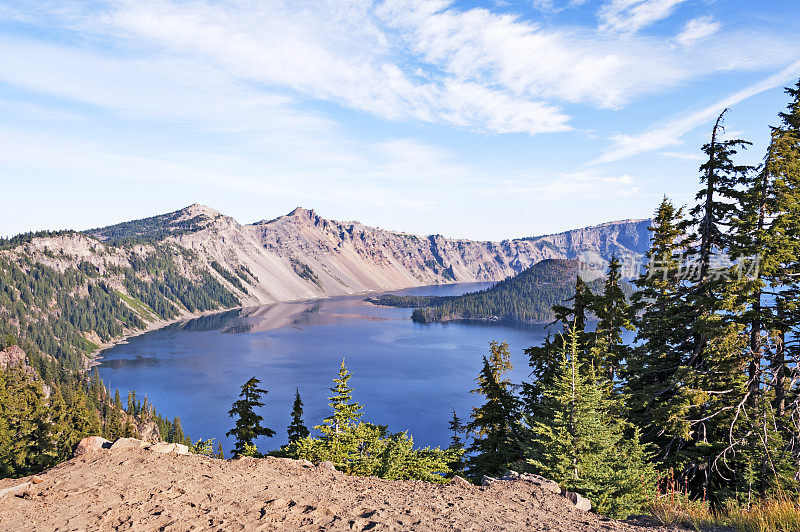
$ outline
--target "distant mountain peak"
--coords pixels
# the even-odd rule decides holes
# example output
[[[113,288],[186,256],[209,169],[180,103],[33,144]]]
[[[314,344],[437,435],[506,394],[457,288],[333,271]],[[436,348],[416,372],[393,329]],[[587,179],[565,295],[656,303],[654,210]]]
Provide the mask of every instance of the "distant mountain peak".
[[[219,211],[206,205],[198,203],[195,203],[177,211],[180,212],[185,213],[192,217],[200,215],[206,215],[212,219],[223,214]]]
[[[316,213],[313,209],[307,209],[299,206],[286,215],[288,216],[306,218],[310,219],[318,215]]]

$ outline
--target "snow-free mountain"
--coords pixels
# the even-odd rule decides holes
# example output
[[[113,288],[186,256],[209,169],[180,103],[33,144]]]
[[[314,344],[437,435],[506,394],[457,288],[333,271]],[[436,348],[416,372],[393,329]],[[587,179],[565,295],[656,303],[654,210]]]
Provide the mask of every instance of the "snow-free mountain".
[[[551,235],[494,242],[447,238],[440,235],[420,236],[370,227],[355,221],[345,222],[324,219],[313,211],[298,207],[287,215],[251,224],[243,224],[209,207],[195,204],[176,212],[90,231],[88,234],[103,241],[121,244],[160,239],[171,241],[196,254],[194,261],[210,266],[215,262],[232,275],[241,279],[241,283],[232,282],[217,268],[208,268],[224,284],[238,295],[245,306],[280,301],[457,282],[497,281],[519,273],[541,260],[551,258],[575,258],[580,252],[591,251],[607,259],[615,254],[644,253],[649,245],[648,220],[622,220]]]

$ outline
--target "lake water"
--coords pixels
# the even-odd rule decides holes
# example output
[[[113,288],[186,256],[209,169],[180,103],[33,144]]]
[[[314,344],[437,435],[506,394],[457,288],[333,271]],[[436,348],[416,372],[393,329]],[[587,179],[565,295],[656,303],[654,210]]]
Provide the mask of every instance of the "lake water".
[[[119,389],[124,401],[128,391],[134,389],[140,399],[145,394],[163,415],[181,418],[184,431],[194,439],[214,437],[228,452],[234,443],[223,435],[234,425],[227,414],[244,381],[255,375],[269,392],[259,413],[264,417],[264,424],[278,432],[274,438],[259,438],[257,444],[263,452],[284,444],[295,390],[298,386],[304,403],[304,419],[309,429],[331,413],[327,398],[343,356],[354,375],[350,380],[355,400],[365,405],[363,420],[388,425],[391,431],[408,430],[418,446],[447,446],[449,441],[448,423],[453,407],[464,420],[481,398],[470,394],[490,340],[509,341],[515,368],[512,377],[517,383],[528,375],[527,360],[522,349],[541,342],[546,333],[543,326],[512,327],[487,324],[416,324],[410,320],[411,309],[384,308],[365,303],[362,295],[272,305],[226,312],[196,319],[135,337],[104,352],[99,374],[107,386]],[[487,284],[473,283],[408,289],[395,293],[452,295],[486,288]]]

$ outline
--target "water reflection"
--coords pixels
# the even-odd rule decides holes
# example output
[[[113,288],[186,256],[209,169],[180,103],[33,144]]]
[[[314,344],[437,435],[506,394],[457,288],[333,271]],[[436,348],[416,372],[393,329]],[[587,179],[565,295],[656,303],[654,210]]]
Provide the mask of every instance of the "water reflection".
[[[134,388],[140,397],[145,395],[168,417],[180,416],[186,432],[194,437],[213,437],[230,446],[224,435],[232,423],[227,413],[243,382],[255,375],[269,392],[261,412],[265,424],[278,432],[275,438],[261,442],[264,451],[284,444],[295,387],[299,387],[305,406],[305,419],[310,428],[329,414],[329,389],[343,356],[354,375],[350,383],[355,388],[354,399],[365,404],[364,420],[388,425],[392,431],[408,429],[417,445],[447,445],[449,437],[447,423],[453,407],[464,418],[479,399],[470,393],[490,340],[509,341],[515,367],[512,377],[516,383],[527,377],[528,365],[522,350],[541,341],[547,333],[542,326],[512,327],[497,323],[456,323],[421,325],[410,321],[411,310],[375,306],[363,301],[363,295],[314,301],[294,302],[235,310],[197,318],[131,339],[105,352],[100,377],[124,395]],[[417,294],[450,294],[487,287],[479,285],[418,288],[408,291]]]

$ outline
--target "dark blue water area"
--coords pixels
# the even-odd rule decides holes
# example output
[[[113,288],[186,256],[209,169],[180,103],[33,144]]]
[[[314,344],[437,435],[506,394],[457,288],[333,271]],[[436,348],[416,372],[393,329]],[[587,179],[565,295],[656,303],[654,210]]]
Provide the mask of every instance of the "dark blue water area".
[[[135,390],[140,400],[145,394],[162,415],[181,418],[185,432],[194,439],[214,437],[229,451],[233,442],[224,435],[234,424],[227,414],[242,385],[249,378],[256,375],[269,392],[259,412],[278,435],[257,442],[263,452],[286,443],[286,430],[296,387],[300,389],[305,408],[304,419],[310,428],[331,413],[327,398],[343,357],[353,374],[354,400],[365,405],[363,420],[388,425],[391,431],[409,430],[417,446],[447,446],[450,436],[447,426],[453,408],[465,419],[481,399],[470,393],[491,340],[509,342],[514,366],[513,380],[518,383],[529,374],[523,348],[540,343],[546,334],[544,326],[515,327],[476,323],[416,324],[410,320],[411,309],[379,307],[363,301],[364,295],[272,305],[226,312],[196,319],[137,336],[104,352],[99,374],[108,387],[119,389],[123,399],[130,390]],[[486,284],[471,283],[409,289],[397,293],[452,295],[487,288]]]

